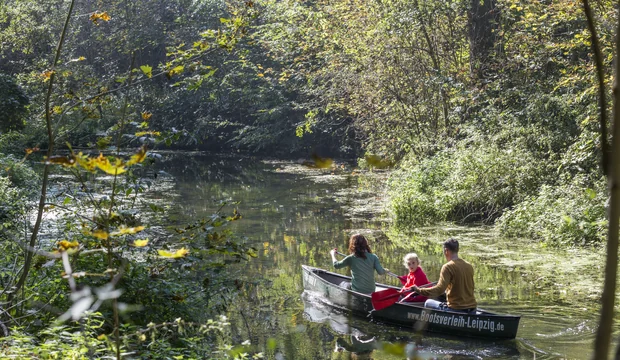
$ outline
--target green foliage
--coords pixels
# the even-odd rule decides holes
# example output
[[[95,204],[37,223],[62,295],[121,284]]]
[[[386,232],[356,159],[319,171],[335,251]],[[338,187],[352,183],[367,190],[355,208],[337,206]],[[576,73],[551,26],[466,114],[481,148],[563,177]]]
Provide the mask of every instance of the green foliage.
[[[536,191],[542,181],[546,168],[526,150],[510,148],[504,149],[490,142],[469,144],[463,141],[454,148],[443,150],[431,157],[410,165],[404,164],[400,170],[394,173],[390,182],[391,208],[397,224],[407,226],[432,222],[449,220],[465,222],[478,221],[491,221],[501,215],[503,209],[517,203]]]
[[[21,161],[10,155],[4,155],[0,153],[0,175],[8,177],[14,187],[18,188],[24,194],[32,194],[35,189],[39,185],[40,179],[39,175],[30,167],[28,163]]]
[[[173,321],[156,324],[152,323],[145,327],[125,326],[123,330],[128,334],[123,337],[121,353],[123,357],[137,355],[142,359],[247,359],[258,359],[263,357],[261,353],[251,352],[249,341],[234,346],[229,328],[230,324],[224,315],[215,320],[210,319],[202,324],[185,322],[180,317]],[[112,358],[116,358],[116,352],[113,341],[103,333],[105,321],[101,313],[90,313],[78,324],[53,326],[40,332],[35,337],[22,329],[14,328],[11,336],[2,339],[2,357],[7,358],[32,359],[73,359],[78,360]]]
[[[23,199],[21,199],[19,191],[15,188],[11,186],[11,182],[8,178],[0,176],[0,234],[2,234],[2,230],[9,228],[14,228],[18,216],[24,213],[24,204]]]
[[[500,234],[511,237],[528,237],[552,246],[577,246],[597,245],[603,242],[607,234],[606,205],[608,197],[605,180],[601,178],[593,184],[580,176],[574,178],[571,182],[558,186],[542,186],[539,193],[528,198],[516,205],[513,209],[506,211],[498,221],[498,227]]]
[[[26,106],[28,105],[29,101],[23,91],[17,84],[13,78],[8,75],[0,73],[0,133],[12,130],[19,130],[24,128],[24,120],[23,116],[26,112]]]

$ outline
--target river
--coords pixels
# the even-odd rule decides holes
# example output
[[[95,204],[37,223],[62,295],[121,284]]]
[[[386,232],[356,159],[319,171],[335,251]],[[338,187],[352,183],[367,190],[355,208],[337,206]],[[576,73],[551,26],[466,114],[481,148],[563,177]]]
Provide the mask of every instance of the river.
[[[172,184],[165,193],[175,199],[170,215],[179,221],[209,216],[215,211],[219,200],[239,201],[238,208],[243,218],[232,227],[235,234],[257,249],[257,257],[245,262],[230,265],[228,278],[239,283],[240,292],[227,307],[236,338],[241,341],[248,339],[270,359],[403,359],[403,352],[415,350],[420,358],[482,359],[585,359],[590,355],[597,322],[597,300],[600,295],[602,252],[595,250],[564,250],[548,249],[525,239],[500,239],[490,227],[443,224],[406,232],[392,229],[386,212],[385,184],[388,174],[384,172],[363,173],[343,163],[334,170],[313,169],[295,162],[197,153],[167,153],[157,166],[171,176],[164,177]],[[476,270],[476,295],[480,307],[496,312],[522,315],[517,339],[509,341],[485,341],[428,334],[414,334],[408,330],[380,324],[331,309],[315,296],[303,293],[301,264],[331,269],[329,250],[335,246],[344,251],[349,235],[357,231],[369,235],[372,247],[384,266],[403,275],[402,257],[406,252],[416,251],[430,280],[436,280],[442,263],[441,242],[452,235],[461,241],[461,256],[473,264]],[[396,285],[394,279],[378,275],[378,281]]]

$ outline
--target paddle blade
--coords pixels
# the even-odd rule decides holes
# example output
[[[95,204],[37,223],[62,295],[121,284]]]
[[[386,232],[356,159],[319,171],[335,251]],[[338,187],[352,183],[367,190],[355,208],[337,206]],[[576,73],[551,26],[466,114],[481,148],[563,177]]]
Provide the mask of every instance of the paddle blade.
[[[382,291],[374,292],[371,295],[371,300],[374,310],[380,310],[390,306],[397,302],[401,293],[399,290],[390,288]]]

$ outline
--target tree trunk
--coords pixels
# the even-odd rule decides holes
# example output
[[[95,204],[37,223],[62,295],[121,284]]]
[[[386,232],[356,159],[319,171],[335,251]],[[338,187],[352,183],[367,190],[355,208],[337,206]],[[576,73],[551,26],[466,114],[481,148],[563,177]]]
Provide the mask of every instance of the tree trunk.
[[[613,86],[613,108],[611,157],[607,164],[606,155],[606,144],[607,140],[605,137],[607,125],[605,119],[605,105],[604,98],[600,99],[601,132],[603,149],[602,167],[607,176],[610,195],[608,214],[609,225],[608,230],[605,276],[600,317],[594,347],[593,359],[607,359],[609,354],[611,334],[613,322],[618,261],[618,247],[620,207],[620,92],[617,78],[620,74],[620,63],[617,58],[620,53],[620,21],[618,21],[616,33],[615,54],[615,82]],[[602,58],[591,11],[587,0],[583,0],[584,8],[591,34],[599,81],[599,88],[605,88],[602,68]],[[601,90],[599,96],[604,97],[605,92]]]
[[[471,0],[471,6],[468,13],[468,29],[470,44],[470,70],[472,74],[477,77],[482,77],[485,66],[494,49],[497,35],[494,31],[497,27],[497,22],[500,14],[496,8],[496,0]]]

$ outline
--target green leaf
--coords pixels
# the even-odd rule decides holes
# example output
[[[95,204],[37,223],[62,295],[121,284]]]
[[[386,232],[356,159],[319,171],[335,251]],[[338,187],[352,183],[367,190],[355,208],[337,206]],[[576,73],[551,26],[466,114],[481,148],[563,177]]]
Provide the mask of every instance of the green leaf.
[[[148,65],[143,65],[139,67],[145,75],[149,78],[153,77],[152,76],[152,67]]]

